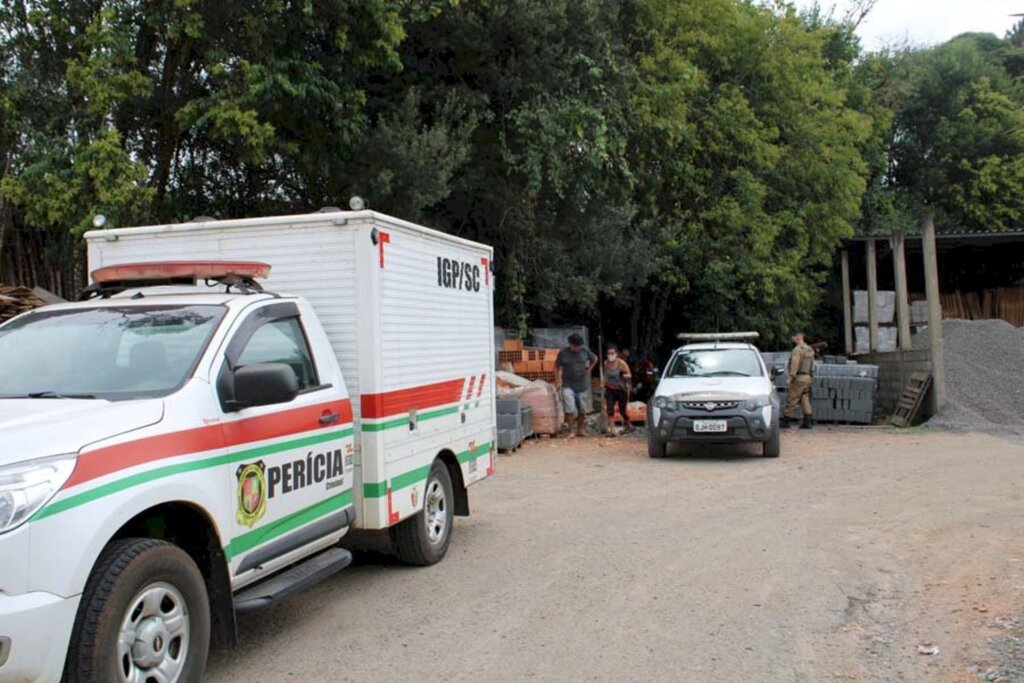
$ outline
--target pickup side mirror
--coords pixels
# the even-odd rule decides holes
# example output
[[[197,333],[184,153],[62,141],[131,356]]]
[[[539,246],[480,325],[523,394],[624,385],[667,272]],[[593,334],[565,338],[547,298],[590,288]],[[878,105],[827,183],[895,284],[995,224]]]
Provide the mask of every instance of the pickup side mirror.
[[[770,374],[773,379],[785,375],[785,368],[781,366],[775,366],[771,368]]]
[[[234,371],[234,399],[231,403],[231,407],[236,410],[251,407],[287,403],[294,399],[298,392],[298,381],[294,371],[289,365],[282,363],[265,363],[244,366]]]

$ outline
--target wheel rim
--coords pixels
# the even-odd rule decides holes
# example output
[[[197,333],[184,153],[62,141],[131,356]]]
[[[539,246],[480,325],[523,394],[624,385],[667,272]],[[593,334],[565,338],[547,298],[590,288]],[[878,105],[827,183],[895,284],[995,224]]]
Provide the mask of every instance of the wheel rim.
[[[129,683],[174,683],[179,680],[187,660],[189,648],[190,624],[187,606],[181,593],[172,585],[160,582],[145,586],[129,604],[119,634],[117,668],[122,682]]]
[[[443,541],[448,527],[448,508],[444,488],[439,480],[433,479],[428,484],[426,495],[425,515],[429,540],[433,544],[437,544]]]

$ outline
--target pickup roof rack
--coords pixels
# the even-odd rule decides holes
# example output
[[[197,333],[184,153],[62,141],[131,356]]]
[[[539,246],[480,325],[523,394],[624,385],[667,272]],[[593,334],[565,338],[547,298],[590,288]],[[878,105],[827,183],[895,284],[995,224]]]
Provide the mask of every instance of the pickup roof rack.
[[[179,285],[194,286],[203,281],[212,286],[224,285],[229,291],[233,288],[241,294],[261,293],[265,291],[255,278],[268,278],[271,268],[269,264],[258,262],[228,261],[167,261],[157,262],[121,264],[100,268],[91,273],[93,283],[83,290],[80,300],[95,298],[108,298],[127,290],[158,286]]]

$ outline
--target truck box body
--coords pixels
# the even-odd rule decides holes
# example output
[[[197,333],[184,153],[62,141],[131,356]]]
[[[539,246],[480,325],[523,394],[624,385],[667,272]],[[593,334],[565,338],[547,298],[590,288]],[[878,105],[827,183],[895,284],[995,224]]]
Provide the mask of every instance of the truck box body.
[[[89,271],[115,264],[163,261],[222,260],[263,261],[273,266],[265,290],[305,297],[317,313],[341,368],[352,404],[355,427],[355,484],[353,492],[359,528],[383,529],[421,510],[424,483],[432,461],[442,451],[450,451],[458,459],[465,486],[486,477],[493,469],[495,418],[492,364],[493,341],[492,248],[369,211],[324,213],[241,220],[211,221],[91,232],[87,234]]]

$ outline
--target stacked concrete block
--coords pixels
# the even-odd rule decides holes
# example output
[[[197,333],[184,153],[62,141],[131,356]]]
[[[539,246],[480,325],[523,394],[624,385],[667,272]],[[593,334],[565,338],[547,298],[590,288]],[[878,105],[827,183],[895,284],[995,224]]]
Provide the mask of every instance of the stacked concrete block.
[[[896,350],[898,334],[896,326],[879,326],[878,331],[878,349],[875,351],[890,352]],[[855,342],[855,352],[859,354],[864,354],[869,352],[869,327],[859,325],[854,328]]]
[[[924,300],[910,302],[910,307],[911,325],[926,325],[928,322],[928,302]]]
[[[512,451],[519,447],[526,435],[523,420],[523,409],[520,399],[498,399],[496,403],[497,421],[497,445],[499,451]],[[532,428],[532,416],[531,418],[531,430]]]
[[[895,319],[895,307],[896,297],[894,291],[877,291],[875,307],[879,323],[885,325],[892,324]],[[868,292],[864,290],[854,290],[854,323],[869,323],[868,299]]]
[[[874,420],[876,391],[879,366],[860,364],[838,356],[839,363],[816,362],[815,376],[812,387],[812,404],[816,421],[858,424],[869,424]],[[786,367],[789,353],[762,353],[768,368],[780,366]],[[782,401],[786,400],[787,375],[776,377],[774,382]],[[798,411],[798,417],[802,417],[802,411]]]

